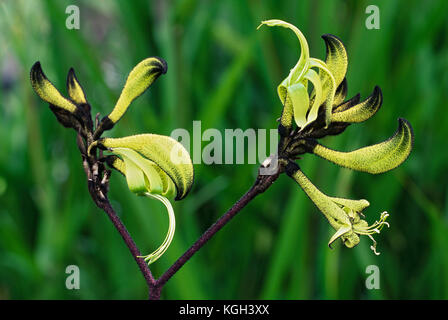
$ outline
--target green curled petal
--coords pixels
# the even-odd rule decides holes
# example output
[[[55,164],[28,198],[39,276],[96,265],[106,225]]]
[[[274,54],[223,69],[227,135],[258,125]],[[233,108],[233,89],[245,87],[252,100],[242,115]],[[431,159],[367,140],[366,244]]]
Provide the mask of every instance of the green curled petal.
[[[381,90],[377,85],[373,92],[367,99],[360,103],[352,106],[345,110],[339,112],[337,111],[333,112],[331,120],[335,122],[360,123],[368,119],[374,115],[378,111],[382,104],[383,99]]]
[[[31,69],[30,76],[31,84],[34,90],[38,95],[42,99],[55,107],[60,108],[70,113],[74,114],[77,110],[76,105],[66,98],[61,95],[61,94],[55,87],[48,79],[43,72],[41,67],[40,62],[36,62]]]
[[[169,226],[167,234],[162,244],[153,252],[145,256],[138,256],[143,259],[149,264],[154,262],[161,257],[168,248],[173,238],[175,230],[175,218],[174,211],[171,204],[165,194],[172,194],[173,184],[167,186],[165,191],[161,194],[157,193],[162,192],[163,176],[167,177],[167,175],[160,171],[154,170],[157,166],[150,161],[145,159],[136,152],[126,148],[116,148],[112,151],[121,156],[123,160],[116,156],[110,156],[106,159],[108,164],[119,171],[126,176],[128,186],[132,192],[159,200],[164,204],[167,210],[169,219]]]
[[[317,118],[320,105],[321,105],[322,99],[322,90],[321,81],[318,74],[313,70],[311,69],[305,74],[304,78],[310,81],[313,85],[315,94],[313,103],[309,111],[307,118],[307,123],[309,123],[313,121]]]
[[[167,69],[167,64],[163,59],[156,57],[150,57],[137,64],[129,74],[120,96],[112,112],[105,118],[108,120],[102,120],[110,122],[112,126],[120,120],[120,119],[127,110],[132,101],[142,94],[160,75],[166,73]]]
[[[337,37],[330,34],[326,34],[321,37],[324,39],[326,46],[326,60],[325,62],[328,68],[333,75],[337,86],[342,82],[345,77],[347,69],[348,63],[348,59],[346,50],[341,40]]]
[[[393,136],[387,140],[377,144],[359,149],[349,152],[342,152],[333,150],[316,143],[313,149],[313,153],[338,165],[348,168],[373,174],[378,174],[388,171],[397,167],[405,161],[409,155],[412,149],[413,139],[413,131],[410,124],[407,120],[399,118],[399,127]]]
[[[324,62],[318,59],[312,58],[310,59],[310,67],[314,67],[318,68],[320,73],[321,71],[326,75],[320,77],[323,84],[322,88],[323,90],[323,97],[325,97],[325,120],[326,126],[327,128],[331,121],[331,115],[333,107],[334,102],[334,98],[336,90],[336,83],[334,77],[327,67]],[[326,76],[330,80],[328,81],[324,80]]]
[[[347,225],[340,227],[333,235],[328,242],[328,246],[331,248],[332,243],[341,237],[352,231],[352,229],[351,225]]]
[[[171,178],[164,172],[162,170],[160,167],[156,166],[156,170],[160,170],[160,177],[162,181],[163,189],[162,195],[165,197],[170,198],[175,198],[176,194],[176,187]]]
[[[289,99],[293,110],[294,119],[298,127],[304,127],[307,123],[307,115],[309,107],[309,97],[307,89],[302,83],[298,83],[287,87],[287,95],[286,100],[289,104]]]
[[[84,92],[77,78],[73,69],[72,67],[69,71],[67,78],[67,88],[70,99],[77,104],[87,104],[87,100]]]
[[[309,48],[306,39],[303,34],[298,28],[291,24],[281,20],[275,19],[270,20],[262,21],[258,29],[263,25],[272,26],[280,26],[291,30],[295,33],[298,38],[300,43],[301,51],[299,60],[296,65],[292,68],[290,73],[287,78],[287,84],[291,84],[301,79],[307,70],[307,66],[309,58]]]
[[[359,244],[360,241],[360,237],[354,232],[349,232],[341,236],[341,240],[342,240],[344,245],[348,248],[352,248]]]
[[[142,194],[147,192],[147,184],[143,172],[139,166],[133,161],[125,156],[124,164],[125,168],[125,175],[129,189],[134,193],[138,194]]]
[[[160,194],[167,198],[174,198],[176,194],[176,187],[170,177],[157,165],[153,162],[140,156],[138,153],[130,149],[124,148],[117,148],[110,150],[118,154],[122,153],[124,152],[117,149],[126,150],[126,154],[134,154],[132,158],[136,158],[135,162],[139,164],[145,175],[147,186],[148,191],[154,194]],[[124,175],[126,175],[124,166],[124,162],[119,158],[114,155],[110,164],[108,160],[110,166],[119,171]]]
[[[146,196],[151,197],[160,201],[164,204],[167,210],[168,215],[169,219],[169,225],[167,234],[162,244],[152,253],[145,256],[138,256],[139,258],[143,258],[149,265],[156,261],[163,255],[170,245],[173,239],[175,230],[175,216],[174,211],[170,202],[166,198],[162,196],[157,194],[145,193]]]
[[[163,190],[163,186],[162,181],[160,176],[160,172],[155,169],[156,165],[151,161],[144,158],[138,153],[128,148],[111,148],[111,152],[112,152],[122,157],[126,166],[128,165],[128,162],[132,162],[134,164],[143,172],[145,180],[145,188],[144,192],[148,192],[156,194],[162,194]],[[127,166],[126,169],[126,178],[128,178]]]
[[[135,151],[145,158],[152,161],[166,173],[170,177],[176,188],[176,200],[183,199],[188,193],[192,186],[194,177],[193,165],[190,157],[186,149],[177,141],[170,137],[153,134],[143,134],[119,138],[106,138],[98,140],[89,146],[89,155],[92,148],[98,146],[105,148],[127,148]]]

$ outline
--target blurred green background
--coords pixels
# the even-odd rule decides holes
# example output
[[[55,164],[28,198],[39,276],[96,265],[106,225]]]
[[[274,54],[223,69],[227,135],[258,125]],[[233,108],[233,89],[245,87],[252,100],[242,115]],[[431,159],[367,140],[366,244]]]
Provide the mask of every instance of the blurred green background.
[[[323,143],[335,149],[349,150],[384,140],[396,130],[398,116],[411,121],[415,134],[414,149],[409,159],[398,169],[376,176],[343,169],[309,154],[300,161],[301,167],[317,186],[329,195],[368,199],[371,205],[365,212],[368,222],[374,222],[385,209],[389,212],[391,228],[376,236],[380,256],[374,256],[366,236],[354,250],[337,245],[331,251],[326,244],[333,231],[322,215],[293,181],[284,175],[265,193],[251,203],[168,282],[161,297],[168,299],[448,299],[448,173],[446,143],[448,132],[448,1],[206,1],[194,0],[172,1],[55,1],[1,0],[0,8],[0,299],[146,299],[147,293],[145,283],[133,259],[105,214],[95,207],[89,196],[74,133],[58,124],[49,108],[31,89],[28,70],[38,59],[47,75],[65,95],[65,78],[70,67],[74,67],[94,111],[105,115],[111,110],[132,67],[146,57],[157,55],[168,61],[168,71],[148,91],[135,101],[120,123],[108,134],[116,137],[147,132],[169,135],[176,128],[192,129],[192,120],[202,120],[202,129],[249,128],[276,128],[281,106],[275,89],[299,58],[298,42],[292,32],[277,28],[256,29],[261,20],[276,18],[288,21],[299,27],[308,39],[312,56],[325,59],[325,47],[320,35],[331,32],[341,38],[347,47],[349,57],[348,78],[349,98],[359,92],[365,99],[377,84],[383,89],[384,103],[379,112],[366,123],[351,126],[342,135],[325,139]],[[189,197],[176,204],[177,230],[173,243],[165,255],[150,267],[157,278],[195,241],[200,234],[235,202],[253,183],[258,165],[199,165],[195,166],[195,184]],[[149,253],[162,242],[168,225],[165,210],[158,202],[133,196],[121,175],[114,174],[111,180],[110,198],[143,253]],[[81,290],[66,290],[65,267],[73,264],[80,267]],[[80,31],[65,28],[66,7],[74,3],[80,7]],[[365,27],[366,7],[374,3],[380,8],[380,30],[369,30]],[[381,290],[366,290],[366,267],[373,264],[380,268]]]

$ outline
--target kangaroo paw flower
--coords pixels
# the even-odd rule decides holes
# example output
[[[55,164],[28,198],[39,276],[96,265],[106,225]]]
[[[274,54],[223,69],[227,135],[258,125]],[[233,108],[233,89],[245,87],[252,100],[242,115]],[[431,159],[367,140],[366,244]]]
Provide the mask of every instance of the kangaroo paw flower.
[[[279,97],[284,107],[280,123],[282,127],[282,131],[290,132],[293,118],[298,127],[302,129],[317,119],[320,107],[323,103],[325,118],[325,126],[329,125],[331,121],[331,113],[333,106],[333,102],[337,87],[343,79],[345,74],[346,55],[342,51],[333,38],[328,37],[324,39],[326,43],[329,54],[327,61],[333,69],[337,70],[338,78],[342,77],[338,83],[326,62],[310,57],[308,44],[302,32],[296,27],[286,22],[279,20],[264,20],[261,25],[274,26],[279,26],[292,30],[298,38],[301,50],[299,60],[296,64],[290,71],[289,75],[281,82],[277,89]],[[313,87],[313,92],[309,96],[308,89],[310,83]]]
[[[163,59],[156,57],[150,57],[137,64],[129,74],[123,89],[117,102],[110,114],[103,118],[100,124],[101,130],[109,130],[118,122],[127,110],[132,102],[134,100],[138,97],[156,81],[159,76],[167,72],[167,64]]]
[[[330,197],[323,193],[315,186],[311,182],[299,168],[296,164],[290,163],[287,168],[287,173],[292,179],[298,183],[308,196],[327,219],[331,225],[336,231],[328,242],[329,248],[337,239],[341,239],[346,247],[352,248],[360,242],[359,235],[367,235],[373,242],[371,248],[375,254],[379,254],[376,250],[377,243],[374,239],[372,235],[379,233],[384,226],[390,227],[386,220],[389,215],[385,212],[381,213],[380,220],[369,226],[367,222],[363,220],[364,216],[362,211],[370,205],[368,201],[364,199],[358,200],[354,200],[342,198]]]
[[[193,182],[193,168],[190,157],[187,152],[180,143],[168,137],[156,135],[139,135],[117,139],[107,138],[109,139],[100,140],[89,146],[88,152],[89,154],[94,146],[106,148],[114,155],[107,156],[107,163],[113,168],[117,170],[125,176],[129,188],[133,193],[156,199],[162,202],[165,206],[167,210],[169,219],[169,228],[165,239],[160,247],[152,253],[142,257],[150,264],[157,260],[168,248],[173,238],[175,229],[175,217],[173,208],[168,198],[182,199],[189,191]],[[172,158],[175,150],[177,158]]]
[[[167,72],[167,64],[163,59],[156,57],[150,57],[137,64],[130,73],[119,98],[111,113],[96,123],[97,126],[94,131],[91,113],[91,106],[87,101],[85,93],[75,74],[74,70],[70,69],[67,76],[67,84],[68,98],[64,97],[48,79],[42,71],[40,63],[36,62],[31,68],[30,77],[32,87],[39,97],[50,104],[50,108],[62,125],[77,130],[77,141],[84,160],[83,164],[89,180],[101,199],[105,200],[109,186],[110,171],[105,169],[104,162],[125,176],[129,189],[137,195],[144,196],[161,201],[167,209],[169,221],[168,231],[164,241],[153,253],[141,257],[150,264],[157,260],[168,248],[173,239],[175,228],[175,216],[173,208],[169,199],[181,200],[186,197],[192,186],[194,178],[193,166],[190,156],[185,148],[178,142],[170,137],[154,134],[143,134],[119,138],[101,138],[102,133],[106,130],[111,129],[121,118],[127,110],[134,99],[140,95],[162,74]],[[97,148],[110,151],[112,154],[104,156],[102,152],[97,153]]]

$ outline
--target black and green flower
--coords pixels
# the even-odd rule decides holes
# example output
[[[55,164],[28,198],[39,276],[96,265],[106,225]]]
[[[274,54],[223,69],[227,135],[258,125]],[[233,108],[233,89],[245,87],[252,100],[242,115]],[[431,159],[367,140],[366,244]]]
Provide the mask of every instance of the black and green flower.
[[[119,138],[101,138],[102,133],[106,130],[110,130],[122,117],[130,106],[131,102],[143,93],[160,75],[165,73],[167,69],[166,63],[163,59],[152,57],[144,60],[135,66],[129,75],[119,98],[111,113],[95,123],[95,128],[92,120],[91,109],[84,92],[72,69],[68,72],[67,83],[68,98],[64,97],[47,78],[43,72],[38,61],[32,68],[30,76],[33,89],[42,99],[50,104],[50,108],[60,122],[66,127],[75,129],[81,139],[79,143],[87,166],[94,167],[92,180],[97,179],[98,167],[107,164],[125,176],[129,188],[133,193],[153,198],[162,202],[167,208],[169,220],[168,232],[164,241],[160,247],[152,253],[143,257],[149,264],[157,260],[166,250],[173,239],[175,227],[175,218],[173,209],[169,199],[181,200],[187,195],[193,184],[193,165],[187,150],[178,142],[170,137],[156,134],[143,134]],[[103,157],[102,150],[108,150],[111,154]],[[98,158],[97,149],[101,150]]]
[[[347,87],[346,74],[348,63],[347,51],[340,39],[335,36],[328,34],[321,36],[325,40],[327,55],[325,61],[310,57],[308,44],[303,34],[297,27],[280,20],[268,20],[259,25],[278,26],[292,30],[298,38],[301,50],[299,60],[279,86],[277,90],[283,107],[279,125],[280,142],[278,149],[278,160],[286,169],[286,173],[297,182],[325,216],[336,231],[329,244],[340,238],[347,247],[352,247],[359,243],[359,235],[368,235],[374,242],[372,248],[376,254],[376,243],[371,235],[379,232],[383,226],[388,224],[385,220],[388,215],[385,211],[381,216],[380,220],[369,227],[366,221],[362,220],[362,211],[370,204],[365,200],[353,200],[328,197],[317,189],[308,179],[295,162],[302,154],[311,153],[328,160],[340,166],[373,174],[378,174],[394,169],[406,160],[412,150],[413,140],[413,129],[406,119],[398,119],[398,129],[392,137],[380,143],[348,152],[335,151],[322,145],[317,140],[326,136],[340,134],[351,124],[365,121],[374,115],[382,105],[383,97],[379,87],[375,87],[372,94],[361,102],[359,94],[346,101]]]

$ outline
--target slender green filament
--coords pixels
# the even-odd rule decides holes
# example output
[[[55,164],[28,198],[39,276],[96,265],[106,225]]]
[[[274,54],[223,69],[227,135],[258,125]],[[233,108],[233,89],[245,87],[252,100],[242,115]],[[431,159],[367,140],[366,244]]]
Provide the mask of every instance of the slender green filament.
[[[143,258],[149,265],[151,264],[161,257],[168,248],[173,238],[175,230],[175,216],[173,208],[169,200],[163,196],[156,194],[152,194],[147,192],[142,195],[154,198],[160,201],[164,204],[167,209],[169,219],[169,223],[168,232],[163,242],[158,249],[151,253],[145,256],[139,256],[139,258]]]

